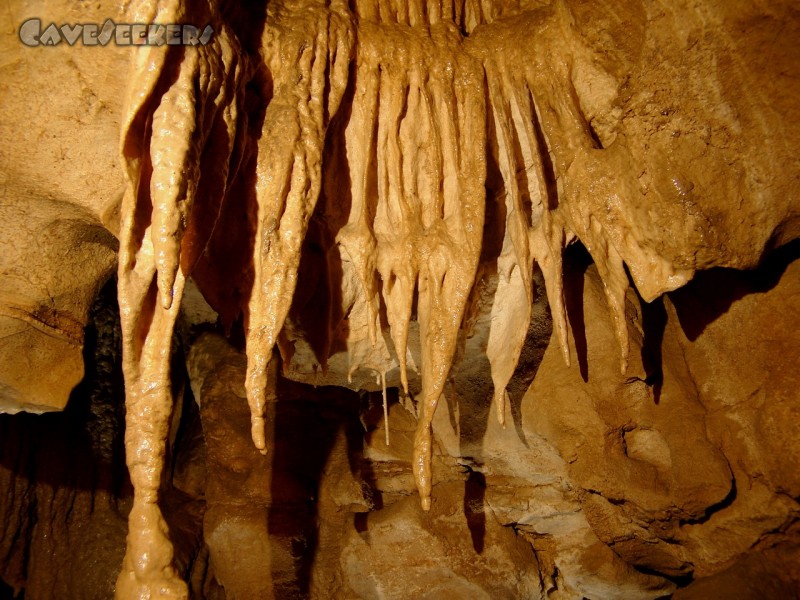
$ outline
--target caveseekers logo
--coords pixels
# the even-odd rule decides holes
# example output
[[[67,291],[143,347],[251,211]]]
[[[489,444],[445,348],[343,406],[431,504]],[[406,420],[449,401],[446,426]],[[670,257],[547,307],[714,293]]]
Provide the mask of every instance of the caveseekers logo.
[[[56,46],[63,42],[70,46],[80,43],[85,46],[104,46],[112,42],[119,46],[149,46],[178,45],[195,46],[208,44],[214,32],[209,24],[202,31],[196,26],[185,24],[124,24],[108,19],[101,25],[95,24],[66,24],[57,26],[54,22],[42,30],[42,21],[36,17],[25,21],[19,29],[19,38],[23,44],[30,47],[49,46]]]

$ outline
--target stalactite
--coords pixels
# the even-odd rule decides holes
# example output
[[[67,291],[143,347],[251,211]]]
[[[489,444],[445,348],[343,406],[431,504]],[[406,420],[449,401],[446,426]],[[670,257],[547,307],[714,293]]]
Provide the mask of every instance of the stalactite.
[[[531,194],[530,202],[538,198],[538,187],[531,190],[521,190],[517,172],[526,168],[520,145],[524,143],[515,127],[517,121],[512,113],[511,84],[507,80],[510,75],[490,64],[485,66],[489,92],[489,104],[491,108],[497,140],[497,160],[505,186],[506,233],[502,251],[498,261],[498,286],[493,307],[487,351],[494,387],[494,400],[498,422],[505,424],[505,389],[512,376],[520,355],[531,316],[534,292],[532,279],[534,264],[528,241],[528,232],[531,215],[523,205],[522,194]]]
[[[290,308],[296,284],[302,243],[321,188],[321,162],[325,131],[331,116],[336,113],[346,86],[353,41],[347,8],[342,2],[334,2],[329,6],[316,2],[292,6],[268,8],[268,22],[262,56],[273,78],[274,93],[266,112],[258,149],[256,192],[258,207],[257,226],[253,258],[255,279],[247,311],[247,342],[248,364],[246,387],[251,413],[253,442],[260,451],[265,452],[264,390],[266,386],[267,369],[278,337]]]
[[[477,266],[483,222],[484,116],[481,69],[475,60],[457,56],[461,38],[447,27],[438,27],[429,34],[382,25],[378,30],[363,29],[359,44],[356,90],[346,141],[354,186],[349,221],[336,238],[355,265],[369,310],[371,326],[378,326],[376,274],[382,278],[381,293],[405,389],[407,385],[405,357],[415,286],[418,291],[418,319],[421,330],[423,388],[414,463],[424,507],[429,505],[430,483],[431,421],[450,369],[467,299]],[[397,47],[408,48],[409,52],[383,56],[376,42],[385,40],[384,36],[397,37]],[[394,17],[380,12],[381,17],[394,23]]]
[[[207,212],[210,206],[221,206],[217,198],[208,197],[208,191],[224,192],[212,185],[198,198],[197,187],[201,166],[213,170],[226,182],[233,146],[232,135],[220,140],[216,133],[235,129],[239,51],[231,46],[233,37],[223,31],[210,46],[197,48],[147,47],[136,55],[129,101],[121,138],[121,148],[129,184],[122,205],[118,281],[123,339],[123,365],[126,387],[126,456],[135,492],[129,523],[128,546],[115,593],[122,598],[150,597],[155,589],[162,597],[187,598],[187,588],[172,566],[173,549],[157,502],[173,404],[170,368],[173,331],[180,308],[186,275],[184,270],[203,242],[197,236],[205,220],[193,217],[196,202]],[[185,17],[183,6],[176,2],[159,5],[158,11],[145,4],[130,7],[134,23],[157,17],[173,23]],[[203,150],[214,145],[222,155],[222,167],[202,163]]]
[[[386,446],[390,446],[390,433],[389,424],[388,403],[386,383],[386,373],[382,370],[380,376],[382,392],[382,399],[384,423],[385,441]]]

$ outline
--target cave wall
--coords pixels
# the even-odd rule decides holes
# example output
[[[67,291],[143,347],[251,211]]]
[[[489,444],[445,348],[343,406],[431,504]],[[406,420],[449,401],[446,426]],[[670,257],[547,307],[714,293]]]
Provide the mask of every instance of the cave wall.
[[[3,46],[0,164],[4,199],[0,241],[0,411],[66,411],[59,415],[2,417],[2,580],[30,597],[108,597],[115,582],[118,597],[422,597],[704,597],[713,589],[790,595],[797,587],[797,502],[795,293],[797,218],[798,14],[793,4],[616,2],[315,3],[138,2],[86,6],[47,2],[10,3]],[[21,22],[33,15],[52,22],[209,22],[216,35],[203,47],[22,47],[15,33]],[[98,326],[98,313],[119,301],[121,323]],[[96,365],[97,330],[115,350]],[[103,291],[117,261],[119,297]],[[79,552],[61,549],[65,539],[85,540]],[[97,577],[70,579],[73,569],[90,569]]]

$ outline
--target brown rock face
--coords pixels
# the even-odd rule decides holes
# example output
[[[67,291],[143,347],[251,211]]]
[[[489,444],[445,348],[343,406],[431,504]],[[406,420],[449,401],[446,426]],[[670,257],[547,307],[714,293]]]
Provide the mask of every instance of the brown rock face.
[[[122,442],[124,393],[120,368],[118,311],[113,287],[107,287],[90,312],[86,335],[86,376],[74,391],[65,412],[38,416],[25,414],[0,416],[0,573],[5,586],[0,586],[0,597],[14,597],[12,592],[24,590],[26,598],[107,598],[113,593],[114,581],[122,559],[126,529],[126,514],[130,504],[130,485],[125,474]]]
[[[61,415],[1,417],[0,448],[0,596],[158,598],[658,598],[796,594],[800,473],[797,327],[800,106],[800,13],[792,3],[699,2],[666,6],[636,0],[489,2],[134,0],[123,5],[12,1],[4,13],[0,89],[0,413],[64,411]],[[209,26],[200,43],[125,45],[122,36],[71,38],[79,25],[93,22],[118,34],[130,23]],[[31,43],[30,18],[42,21]]]
[[[774,316],[797,285],[797,262],[785,263],[796,255],[796,248],[785,256],[776,256],[770,268],[749,276],[721,270],[699,275],[696,280],[654,305],[646,306],[633,297],[628,298],[629,323],[637,325],[631,332],[632,361],[627,380],[607,376],[601,365],[614,338],[610,325],[601,318],[584,324],[585,335],[573,339],[581,368],[567,370],[548,349],[537,376],[522,404],[523,425],[554,446],[566,462],[568,476],[576,490],[575,496],[593,533],[627,563],[649,573],[654,571],[681,581],[687,576],[701,577],[717,572],[775,532],[774,544],[797,518],[797,497],[783,490],[797,478],[785,471],[774,479],[766,474],[776,468],[792,468],[793,452],[781,455],[761,446],[786,437],[777,431],[762,437],[754,432],[762,419],[775,427],[774,416],[798,410],[795,395],[787,402],[784,390],[794,389],[798,349],[764,344],[748,346],[741,341],[758,337],[773,327]],[[586,271],[573,273],[572,289],[583,289],[582,303],[567,303],[571,315],[596,315],[602,291],[593,266]],[[797,572],[789,568],[778,584],[790,588],[797,583]],[[792,321],[798,316],[790,309],[784,316]]]
[[[413,445],[414,418],[396,402],[390,406],[392,446],[386,448],[380,406],[363,406],[358,395],[340,388],[312,388],[283,380],[267,394],[269,419],[275,423],[275,432],[267,436],[268,458],[253,448],[249,433],[250,422],[241,381],[247,359],[219,337],[206,335],[194,345],[190,361],[192,375],[202,380],[201,417],[208,452],[204,533],[209,552],[208,569],[229,598],[368,597],[532,597],[539,593],[538,565],[531,546],[486,514],[481,491],[453,462],[437,464],[445,480],[439,485],[431,513],[424,513],[412,495],[414,488],[408,457]]]
[[[67,3],[33,2],[10,2],[2,17],[3,34],[0,46],[4,57],[0,77],[0,136],[0,188],[3,194],[0,203],[0,339],[0,412],[63,410],[71,392],[83,376],[82,344],[89,309],[101,286],[113,272],[117,250],[118,210],[124,187],[117,149],[120,110],[119,95],[125,84],[125,72],[119,68],[128,58],[121,48],[110,48],[98,54],[94,48],[62,45],[40,52],[23,45],[16,34],[21,24],[31,16],[65,23],[118,17],[118,11],[109,5],[81,11]]]

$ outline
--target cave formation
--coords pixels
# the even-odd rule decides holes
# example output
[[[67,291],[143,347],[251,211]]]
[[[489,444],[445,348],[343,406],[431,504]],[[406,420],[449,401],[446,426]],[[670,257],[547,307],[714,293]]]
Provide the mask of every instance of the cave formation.
[[[529,1],[287,0],[264,2],[133,0],[123,3],[9,2],[3,40],[0,244],[0,445],[0,598],[713,598],[791,598],[800,591],[800,406],[798,372],[798,143],[800,139],[800,11],[790,2]],[[214,29],[208,44],[25,47],[17,34],[21,23],[34,16],[46,23],[186,23]]]

